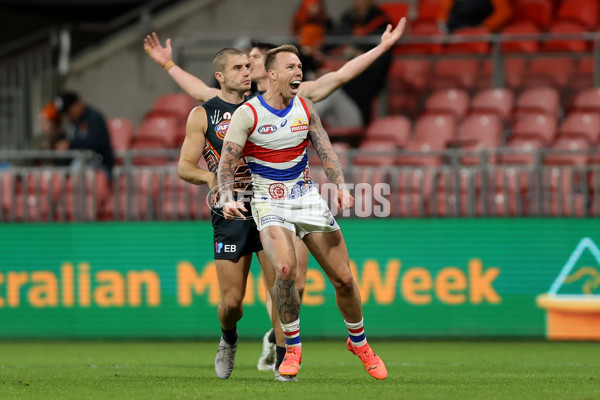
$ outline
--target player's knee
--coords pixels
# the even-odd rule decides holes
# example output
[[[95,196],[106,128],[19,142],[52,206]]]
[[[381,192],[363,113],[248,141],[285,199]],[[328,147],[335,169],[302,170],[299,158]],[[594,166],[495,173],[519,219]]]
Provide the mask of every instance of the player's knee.
[[[280,264],[276,266],[276,276],[278,279],[287,280],[295,279],[296,277],[296,273],[295,266],[289,263],[280,263]]]
[[[243,297],[244,297],[242,293],[229,293],[223,297],[221,301],[224,307],[231,312],[234,311],[241,311],[243,302]]]
[[[342,294],[349,293],[347,294],[353,293],[354,289],[354,282],[353,277],[350,271],[347,271],[332,278],[331,282],[335,289],[339,293],[344,293]]]

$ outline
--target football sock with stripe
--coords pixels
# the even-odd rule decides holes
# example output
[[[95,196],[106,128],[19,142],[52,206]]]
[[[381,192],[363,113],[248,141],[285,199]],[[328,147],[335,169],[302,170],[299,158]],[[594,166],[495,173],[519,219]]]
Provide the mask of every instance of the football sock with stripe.
[[[345,321],[349,334],[350,339],[354,347],[358,347],[362,346],[367,343],[363,325],[363,319],[356,323],[352,323]]]
[[[299,319],[287,324],[281,323],[282,329],[285,336],[286,343],[286,347],[293,347],[297,346],[300,348],[301,344],[299,332],[300,328],[300,323]]]

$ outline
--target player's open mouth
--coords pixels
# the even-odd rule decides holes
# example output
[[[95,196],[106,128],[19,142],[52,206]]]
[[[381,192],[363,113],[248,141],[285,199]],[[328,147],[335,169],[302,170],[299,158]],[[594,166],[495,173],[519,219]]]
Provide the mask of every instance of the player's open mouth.
[[[298,89],[301,82],[298,80],[296,80],[291,82],[290,86],[293,90],[297,90]]]

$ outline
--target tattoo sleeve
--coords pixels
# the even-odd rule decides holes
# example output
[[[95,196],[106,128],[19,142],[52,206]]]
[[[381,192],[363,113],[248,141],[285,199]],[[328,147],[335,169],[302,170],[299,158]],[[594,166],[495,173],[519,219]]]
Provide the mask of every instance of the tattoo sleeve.
[[[309,111],[311,120],[308,134],[312,143],[320,158],[325,173],[330,181],[339,187],[344,184],[344,178],[340,162],[332,147],[331,143],[327,134],[321,123],[319,116],[316,111],[312,102],[305,100]]]
[[[235,143],[226,140],[223,144],[221,157],[218,168],[218,184],[221,200],[224,202],[232,200],[235,200],[233,194],[234,172],[242,153],[243,147]]]
[[[273,299],[275,302],[277,307],[281,322],[287,324],[299,319],[300,305],[301,302],[298,291],[295,286],[295,280],[284,280],[279,278],[275,280],[273,292]]]

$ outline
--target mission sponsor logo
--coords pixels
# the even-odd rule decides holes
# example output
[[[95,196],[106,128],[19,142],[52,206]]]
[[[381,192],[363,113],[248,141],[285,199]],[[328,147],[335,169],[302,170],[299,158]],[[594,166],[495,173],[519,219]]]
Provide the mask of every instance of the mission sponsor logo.
[[[261,125],[263,126],[259,127],[258,132],[261,134],[270,134],[274,133],[277,129],[278,128],[274,125],[270,124],[266,125]]]
[[[308,130],[308,125],[306,121],[301,118],[297,118],[294,122],[290,128],[291,132],[297,132],[301,131]]]

